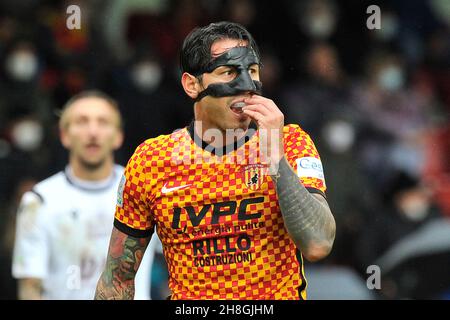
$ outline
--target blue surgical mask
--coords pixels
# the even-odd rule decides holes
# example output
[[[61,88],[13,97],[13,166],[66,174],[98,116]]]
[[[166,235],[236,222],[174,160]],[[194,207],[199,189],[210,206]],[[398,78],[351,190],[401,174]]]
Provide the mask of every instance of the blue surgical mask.
[[[161,68],[157,63],[149,61],[145,61],[136,64],[131,71],[131,76],[134,83],[138,88],[144,91],[152,91],[156,89],[160,85],[162,78],[162,72]]]
[[[380,71],[377,78],[378,84],[380,87],[388,91],[394,91],[398,90],[402,88],[404,84],[404,74],[401,68],[396,66],[389,66]]]
[[[38,61],[36,56],[32,52],[21,50],[12,53],[7,57],[6,62],[6,69],[10,76],[15,80],[24,82],[29,81],[33,79],[37,73],[38,69]]]

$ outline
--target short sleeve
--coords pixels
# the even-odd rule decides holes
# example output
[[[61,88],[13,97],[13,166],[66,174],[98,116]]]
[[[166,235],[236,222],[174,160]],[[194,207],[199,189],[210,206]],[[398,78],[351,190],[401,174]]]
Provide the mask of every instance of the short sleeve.
[[[43,211],[44,204],[42,198],[37,194],[33,192],[28,192],[23,195],[17,214],[16,231],[12,267],[12,273],[14,277],[18,279],[25,278],[35,278],[42,279],[46,278],[48,274],[49,254],[49,250],[48,235],[45,226],[45,216]]]
[[[296,172],[301,182],[309,192],[322,194],[325,197],[326,186],[323,166],[318,152],[310,136],[302,129],[297,125],[291,124],[284,127],[284,136],[285,152],[288,162]]]
[[[118,188],[114,226],[119,230],[131,236],[138,237],[147,237],[152,235],[154,226],[153,219],[148,201],[149,201],[147,189],[149,182],[147,178],[146,165],[146,157],[148,146],[144,143],[138,147],[126,166],[125,170]]]

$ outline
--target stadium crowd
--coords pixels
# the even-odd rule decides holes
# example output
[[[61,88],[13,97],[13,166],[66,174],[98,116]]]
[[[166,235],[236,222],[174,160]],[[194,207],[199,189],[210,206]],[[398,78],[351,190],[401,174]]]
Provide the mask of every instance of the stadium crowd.
[[[311,268],[311,298],[328,296],[318,290],[322,277],[355,277],[365,288],[368,265],[382,264],[385,253],[423,231],[423,227],[434,221],[447,221],[450,217],[450,8],[445,0],[408,0],[374,1],[381,9],[381,30],[369,30],[366,26],[368,1],[307,0],[303,1],[211,0],[128,0],[17,1],[7,0],[0,3],[0,232],[2,239],[0,257],[0,299],[16,299],[16,284],[11,275],[11,253],[14,243],[15,217],[20,196],[37,182],[62,169],[67,160],[66,152],[59,143],[58,112],[69,98],[82,90],[95,88],[106,92],[118,101],[125,122],[125,142],[117,154],[118,163],[124,165],[136,147],[147,138],[169,133],[188,124],[193,117],[192,104],[183,94],[179,82],[178,53],[183,39],[192,28],[219,20],[234,21],[246,26],[263,48],[262,82],[264,95],[276,101],[285,115],[285,123],[299,123],[315,141],[325,168],[328,201],[335,215],[337,227],[336,241],[331,255],[317,266]],[[447,247],[443,254],[425,261],[416,256],[383,274],[382,289],[358,294],[349,281],[341,286],[344,298],[347,285],[350,298],[450,298],[450,286],[448,270],[442,271],[442,261],[450,263],[450,236],[437,242]],[[66,8],[73,3],[81,7],[81,30],[68,30]],[[158,275],[164,274],[164,270],[156,269]]]

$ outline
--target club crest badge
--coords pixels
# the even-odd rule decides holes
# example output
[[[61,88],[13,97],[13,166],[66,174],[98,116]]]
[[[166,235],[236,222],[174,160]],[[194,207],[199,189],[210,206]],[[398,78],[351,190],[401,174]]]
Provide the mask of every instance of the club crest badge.
[[[258,190],[261,186],[263,183],[268,172],[268,168],[266,165],[260,164],[251,164],[253,165],[248,165],[243,168],[243,170],[244,182],[247,188],[251,190]]]

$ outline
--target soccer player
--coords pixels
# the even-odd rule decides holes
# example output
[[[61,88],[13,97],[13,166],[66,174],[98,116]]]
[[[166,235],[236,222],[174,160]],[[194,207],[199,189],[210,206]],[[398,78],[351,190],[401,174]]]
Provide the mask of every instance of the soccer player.
[[[306,299],[306,287],[302,256],[313,262],[329,255],[335,237],[335,222],[326,200],[323,170],[318,153],[308,134],[297,125],[284,125],[284,116],[275,103],[262,95],[260,77],[261,61],[256,43],[247,30],[235,23],[221,22],[193,30],[186,38],[181,51],[182,85],[186,94],[194,100],[195,120],[187,127],[170,134],[148,139],[138,147],[128,163],[118,197],[115,219],[106,266],[97,286],[96,299],[128,299],[134,296],[134,276],[139,266],[140,259],[155,228],[162,243],[166,260],[168,264],[171,299]]]
[[[62,144],[69,150],[69,163],[64,171],[58,173],[37,184],[32,191],[24,194],[18,211],[16,237],[13,261],[13,276],[18,279],[19,291],[19,299],[93,299],[96,285],[106,260],[106,254],[114,216],[114,204],[120,179],[123,173],[124,168],[114,163],[113,151],[121,146],[123,138],[121,120],[118,107],[112,99],[103,93],[95,91],[86,91],[75,96],[67,102],[63,109],[59,124]],[[139,283],[144,286],[149,277],[144,270]],[[148,298],[149,294],[144,293],[139,297]]]

